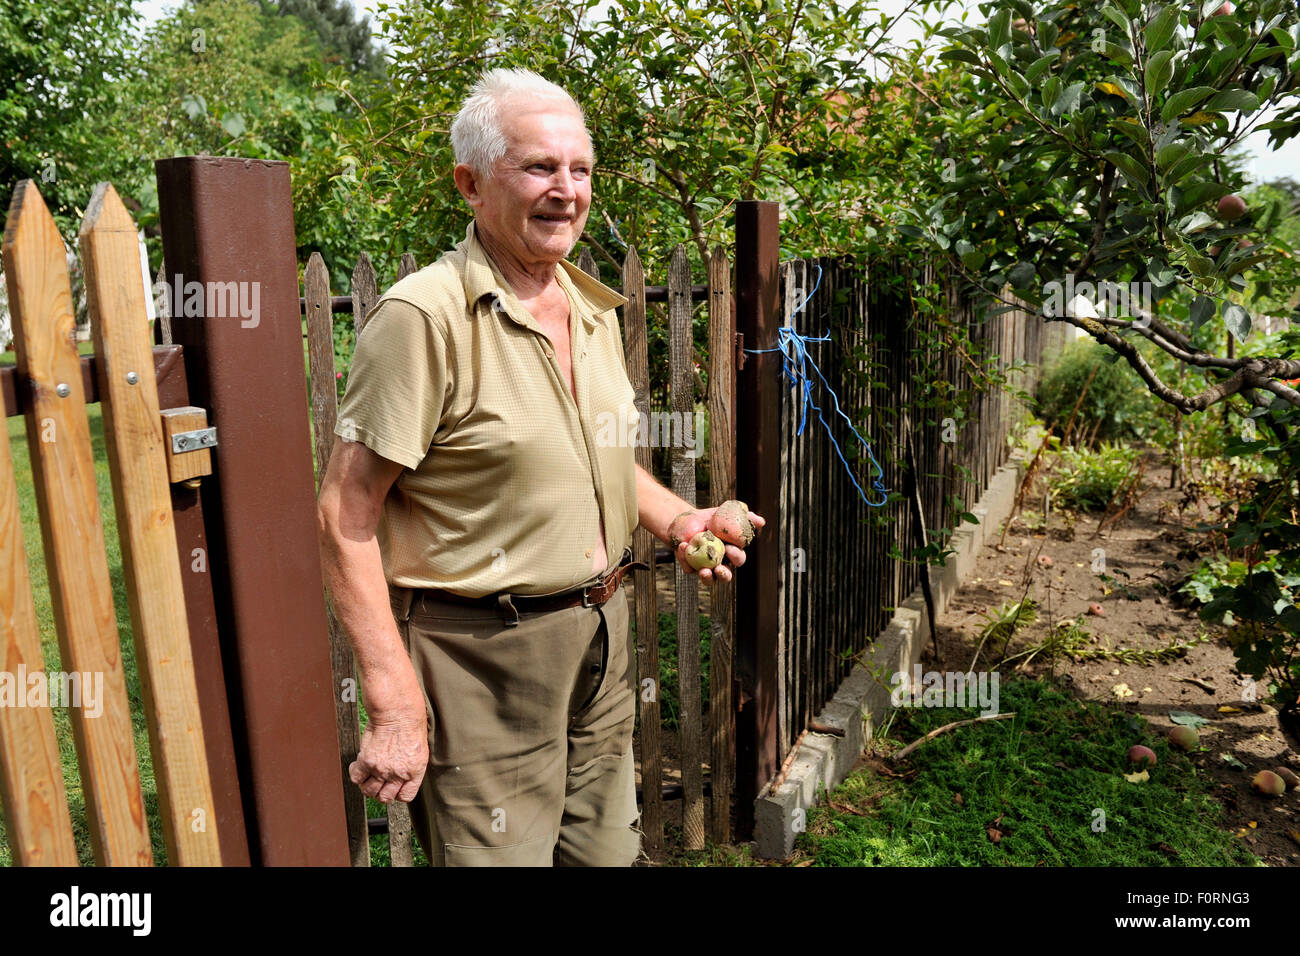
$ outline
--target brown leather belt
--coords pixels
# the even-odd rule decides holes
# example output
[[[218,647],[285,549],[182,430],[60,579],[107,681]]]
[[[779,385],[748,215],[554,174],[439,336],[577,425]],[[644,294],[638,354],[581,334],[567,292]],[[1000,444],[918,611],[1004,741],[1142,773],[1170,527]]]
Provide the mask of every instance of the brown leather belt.
[[[576,606],[595,607],[602,605],[616,594],[626,573],[636,569],[650,569],[646,562],[632,561],[629,549],[618,567],[608,573],[596,583],[557,594],[534,596],[509,593],[509,602],[520,612],[538,612],[558,610]],[[498,609],[505,592],[477,597],[469,597],[434,588],[415,589],[415,595],[426,595],[433,599],[464,606]]]

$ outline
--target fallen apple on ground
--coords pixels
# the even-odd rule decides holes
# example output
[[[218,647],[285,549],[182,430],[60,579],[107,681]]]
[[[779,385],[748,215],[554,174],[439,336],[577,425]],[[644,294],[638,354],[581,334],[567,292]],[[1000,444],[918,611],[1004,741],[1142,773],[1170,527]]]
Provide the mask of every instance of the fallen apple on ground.
[[[1261,770],[1253,779],[1251,785],[1256,791],[1266,796],[1280,796],[1286,789],[1285,781],[1277,774],[1267,770]]]
[[[1154,766],[1157,762],[1156,754],[1148,747],[1141,745],[1133,745],[1128,752],[1128,759],[1130,763],[1145,763]]]

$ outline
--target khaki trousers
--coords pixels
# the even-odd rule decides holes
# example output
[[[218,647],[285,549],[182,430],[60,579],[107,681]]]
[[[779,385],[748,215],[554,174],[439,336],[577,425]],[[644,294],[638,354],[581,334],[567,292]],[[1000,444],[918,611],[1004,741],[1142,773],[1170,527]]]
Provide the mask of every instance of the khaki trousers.
[[[507,627],[504,611],[453,605],[418,591],[390,587],[394,615],[425,693],[429,724],[429,764],[421,788],[410,808],[416,836],[433,866],[630,866],[641,851],[632,748],[636,693],[635,663],[626,593],[622,588],[600,608],[576,607],[547,612],[508,614],[518,623]]]

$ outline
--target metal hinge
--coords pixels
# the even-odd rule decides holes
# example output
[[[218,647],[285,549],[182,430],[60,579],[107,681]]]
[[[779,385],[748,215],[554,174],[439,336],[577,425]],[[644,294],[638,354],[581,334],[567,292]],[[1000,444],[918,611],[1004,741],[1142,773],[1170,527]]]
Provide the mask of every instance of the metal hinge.
[[[174,433],[171,437],[173,454],[196,451],[217,446],[216,429],[214,425],[203,429]]]

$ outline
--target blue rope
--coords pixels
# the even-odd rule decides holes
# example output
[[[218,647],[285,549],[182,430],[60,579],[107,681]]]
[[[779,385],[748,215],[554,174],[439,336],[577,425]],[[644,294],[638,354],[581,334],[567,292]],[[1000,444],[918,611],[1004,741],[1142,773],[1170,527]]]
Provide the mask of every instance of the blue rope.
[[[793,309],[785,324],[778,329],[778,344],[775,348],[743,350],[752,354],[781,351],[783,357],[782,374],[792,387],[801,391],[800,422],[797,433],[801,437],[806,423],[807,406],[811,404],[828,435],[836,453],[863,501],[869,507],[882,507],[887,501],[888,491],[882,483],[883,471],[876,459],[870,445],[858,432],[848,417],[842,411],[835,393],[808,352],[808,343],[832,341],[828,333],[820,337],[806,336],[795,331],[791,323],[794,317],[802,311],[821,285],[822,271],[819,263],[817,279],[812,291]],[[865,448],[875,473],[872,483],[872,489],[882,496],[882,500],[877,502],[870,501],[846,461],[828,423],[822,416],[822,409],[812,398],[813,383],[806,370],[807,364],[811,366],[834,403],[834,411],[847,423],[849,428]]]

